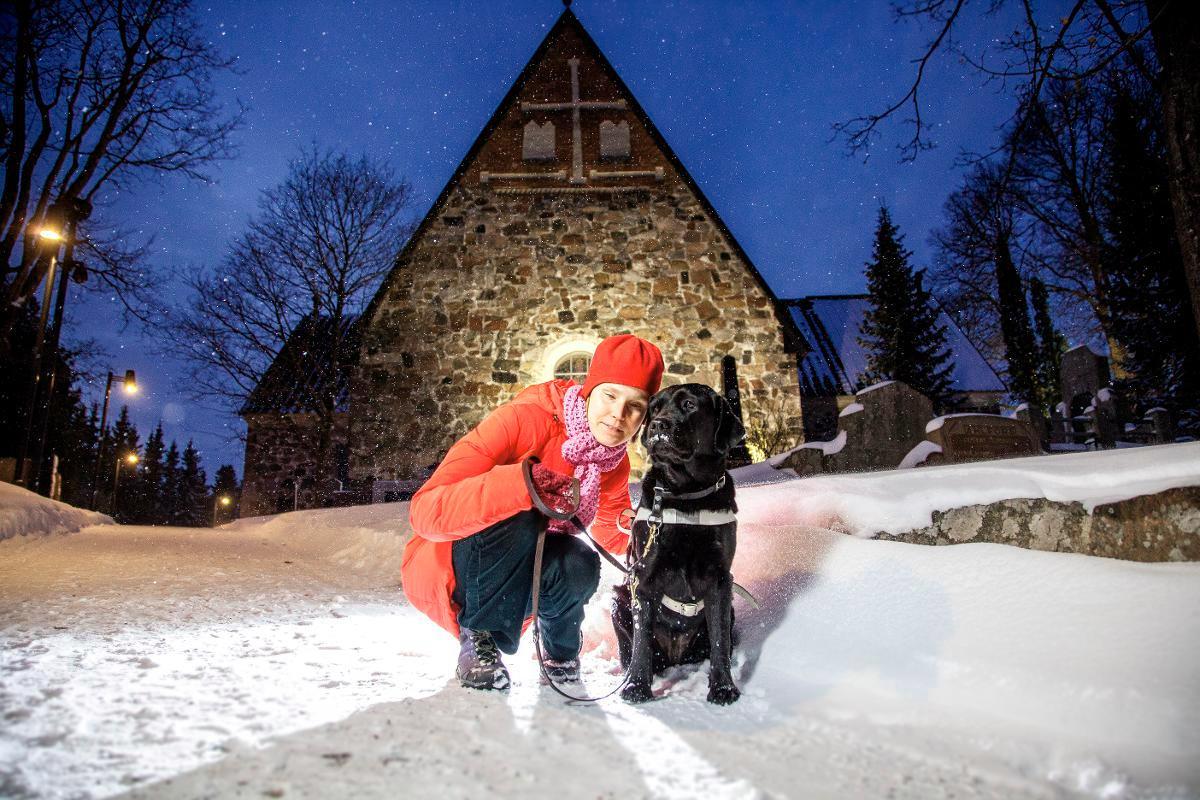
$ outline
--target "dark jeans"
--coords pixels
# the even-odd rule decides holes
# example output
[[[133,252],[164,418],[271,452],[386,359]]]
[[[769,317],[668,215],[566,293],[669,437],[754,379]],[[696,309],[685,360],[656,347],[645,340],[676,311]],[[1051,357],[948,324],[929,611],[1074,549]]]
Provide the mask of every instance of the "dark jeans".
[[[545,518],[533,510],[520,513],[453,544],[452,559],[456,582],[452,600],[460,607],[458,621],[461,627],[491,632],[501,651],[511,654],[517,651],[523,621],[531,612],[532,571],[537,537]],[[599,556],[586,544],[572,535],[548,534],[544,545],[539,605],[544,653],[548,659],[565,660],[577,657],[581,644],[580,632],[586,604],[598,586],[600,569]]]

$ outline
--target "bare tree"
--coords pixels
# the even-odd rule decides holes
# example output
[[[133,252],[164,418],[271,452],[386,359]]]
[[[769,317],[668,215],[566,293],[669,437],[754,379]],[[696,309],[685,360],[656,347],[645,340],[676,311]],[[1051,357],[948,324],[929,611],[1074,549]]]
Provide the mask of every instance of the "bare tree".
[[[36,234],[54,208],[78,207],[77,201],[93,202],[103,187],[122,186],[136,179],[169,172],[202,179],[205,165],[232,154],[229,135],[239,122],[240,113],[226,114],[215,98],[213,76],[234,66],[203,36],[188,0],[18,0],[0,9],[0,86],[5,96],[0,115],[0,157],[5,165],[0,201],[0,333],[6,341],[16,309],[33,296],[50,266],[49,253]],[[75,234],[92,254],[93,273],[132,307],[138,303],[145,279],[131,274],[143,254],[140,246],[117,246],[125,237],[97,234],[101,226],[94,225]]]
[[[323,466],[329,455],[337,393],[336,373],[351,344],[350,321],[362,310],[382,276],[389,270],[413,227],[406,214],[412,202],[412,188],[387,165],[367,159],[320,151],[313,147],[291,162],[287,180],[262,194],[257,215],[245,234],[232,243],[221,266],[189,277],[191,300],[173,313],[166,349],[192,365],[188,389],[196,399],[214,401],[233,411],[245,401],[282,352],[297,363],[278,365],[300,382],[299,369],[311,372],[318,396],[306,398],[317,415],[319,440],[318,464]],[[318,345],[306,353],[285,351],[284,345],[292,335],[321,337]]]
[[[901,147],[901,157],[909,161],[931,146],[931,126],[923,112],[921,91],[927,70],[939,52],[950,51],[971,65],[986,79],[1024,84],[1008,130],[1020,133],[1030,121],[1027,112],[1037,109],[1054,81],[1069,83],[1090,80],[1123,59],[1160,91],[1170,163],[1170,187],[1177,235],[1183,255],[1197,330],[1200,335],[1200,4],[1190,0],[1073,0],[1065,13],[1039,18],[1032,0],[993,0],[985,5],[997,28],[1010,22],[1002,12],[1010,8],[1020,21],[1009,31],[990,39],[980,52],[968,52],[953,35],[968,9],[966,0],[916,0],[896,7],[896,16],[927,21],[934,32],[921,56],[916,59],[916,73],[906,92],[888,108],[844,121],[834,126],[852,153],[866,153],[879,136],[881,123],[904,113],[912,135]],[[1137,45],[1148,40],[1153,46],[1153,61]]]

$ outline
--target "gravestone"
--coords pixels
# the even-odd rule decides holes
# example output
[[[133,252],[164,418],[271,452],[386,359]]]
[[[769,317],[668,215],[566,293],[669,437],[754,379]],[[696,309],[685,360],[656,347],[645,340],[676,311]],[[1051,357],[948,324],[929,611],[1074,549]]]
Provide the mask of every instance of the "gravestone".
[[[801,475],[863,471],[895,468],[915,445],[924,439],[926,422],[933,416],[931,401],[902,382],[888,381],[859,391],[855,396],[855,402],[844,408],[837,419],[839,432],[831,441],[806,443],[794,451],[782,464]]]
[[[942,448],[938,463],[953,464],[1042,454],[1040,439],[1036,430],[1029,421],[989,414],[960,414],[941,417],[929,422],[925,438]]]

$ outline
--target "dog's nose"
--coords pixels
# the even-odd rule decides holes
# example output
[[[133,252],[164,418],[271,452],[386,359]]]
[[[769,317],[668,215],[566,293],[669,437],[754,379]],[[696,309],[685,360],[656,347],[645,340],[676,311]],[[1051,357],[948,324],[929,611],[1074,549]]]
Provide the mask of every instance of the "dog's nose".
[[[670,426],[666,419],[659,417],[658,418],[652,419],[649,424],[649,429],[651,433],[669,431]]]

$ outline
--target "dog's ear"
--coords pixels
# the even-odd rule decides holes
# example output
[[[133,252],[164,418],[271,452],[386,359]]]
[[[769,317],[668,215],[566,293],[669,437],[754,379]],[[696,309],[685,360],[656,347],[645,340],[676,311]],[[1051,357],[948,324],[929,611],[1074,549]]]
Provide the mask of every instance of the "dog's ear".
[[[725,454],[741,443],[745,437],[745,428],[726,399],[718,393],[714,392],[713,395],[716,414],[718,422],[715,428],[714,441],[714,450]]]

